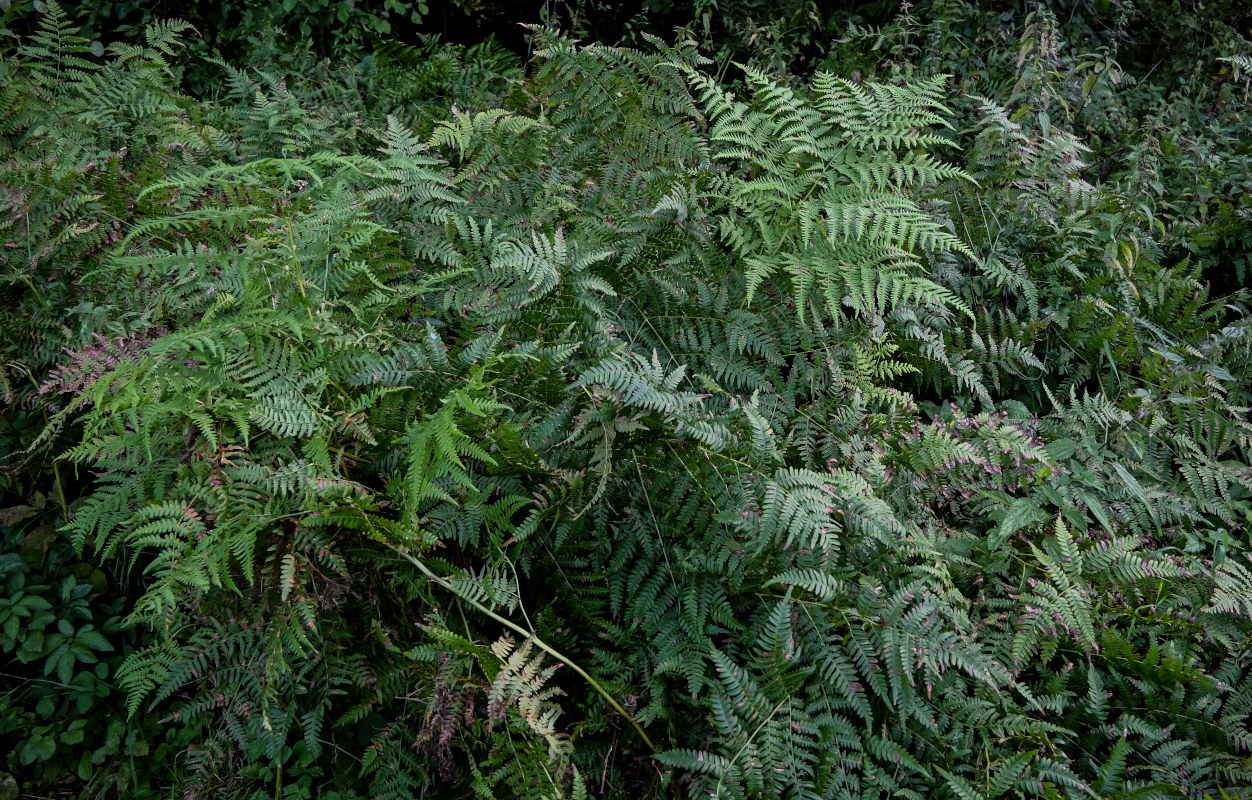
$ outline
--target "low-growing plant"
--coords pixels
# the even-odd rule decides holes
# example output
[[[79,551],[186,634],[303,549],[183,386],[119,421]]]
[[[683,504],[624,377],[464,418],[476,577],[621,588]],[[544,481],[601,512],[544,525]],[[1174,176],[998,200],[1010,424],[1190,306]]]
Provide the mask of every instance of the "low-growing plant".
[[[308,81],[215,60],[225,86],[212,100],[189,97],[176,83],[182,25],[165,23],[97,58],[55,4],[37,34],[4,57],[0,232],[10,492],[26,498],[5,511],[0,643],[21,679],[3,699],[0,733],[23,791],[235,797],[952,797],[1238,797],[1252,786],[1247,633],[1252,622],[1248,301],[1241,287],[1205,278],[1233,238],[1214,245],[1195,209],[1163,218],[1129,190],[1141,174],[1093,175],[1080,112],[1056,111],[1080,75],[1111,81],[1113,66],[1046,69],[1052,50],[1025,46],[1008,96],[950,99],[950,78],[902,69],[862,81],[821,71],[802,81],[745,66],[726,82],[692,42],[588,46],[538,27],[527,72],[492,48],[382,48],[367,65]],[[1090,91],[1115,129],[1119,99]]]

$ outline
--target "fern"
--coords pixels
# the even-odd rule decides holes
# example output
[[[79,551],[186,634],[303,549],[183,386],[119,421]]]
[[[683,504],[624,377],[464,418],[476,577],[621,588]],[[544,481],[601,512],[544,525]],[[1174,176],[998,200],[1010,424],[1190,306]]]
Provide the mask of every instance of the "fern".
[[[993,100],[969,96],[959,81],[899,66],[905,45],[890,49],[899,72],[856,81],[821,71],[804,80],[745,66],[729,90],[690,41],[628,50],[533,29],[536,59],[525,74],[494,48],[383,45],[360,71],[319,67],[322,83],[224,63],[221,96],[198,101],[175,89],[182,27],[168,23],[94,61],[56,6],[6,67],[25,80],[3,87],[0,240],[31,243],[2,249],[5,406],[46,412],[44,433],[22,433],[24,457],[78,466],[62,527],[81,554],[115,570],[129,624],[113,678],[136,725],[148,716],[178,747],[169,790],[186,794],[411,797],[425,792],[510,797],[1198,797],[1247,792],[1249,731],[1247,523],[1251,509],[1247,296],[1207,284],[1208,246],[1156,221],[1124,184],[1098,181],[1073,98],[1109,103],[1103,76],[1084,94],[1049,13],[1033,14],[1020,59]],[[917,19],[874,35],[913,40]]]

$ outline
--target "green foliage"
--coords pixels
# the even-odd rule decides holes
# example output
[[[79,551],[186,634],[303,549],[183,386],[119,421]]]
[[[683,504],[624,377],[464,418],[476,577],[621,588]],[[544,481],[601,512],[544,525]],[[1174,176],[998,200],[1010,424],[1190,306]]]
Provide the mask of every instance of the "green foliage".
[[[421,22],[431,12],[426,0],[386,0],[362,3],[343,0],[270,0],[266,2],[242,4],[208,0],[197,0],[178,9],[195,26],[208,48],[234,53],[275,34],[290,42],[302,42],[323,53],[339,51],[358,53],[373,37],[390,35],[395,27],[405,28]],[[123,0],[110,0],[102,3],[85,4],[73,10],[74,21],[92,38],[109,40],[112,36],[140,34],[161,15],[150,4]]]
[[[1234,110],[1161,177],[1146,173],[1152,146],[1125,122],[1149,97],[1120,95],[1116,59],[1076,61],[1062,45],[1063,24],[1042,9],[1025,20],[1022,50],[996,54],[984,96],[948,96],[972,75],[946,62],[958,22],[984,20],[978,8],[934,5],[888,24],[874,81],[819,71],[808,81],[745,65],[730,89],[690,41],[623,49],[533,28],[534,58],[525,75],[496,49],[385,46],[357,68],[320,67],[307,81],[215,60],[225,89],[198,100],[176,86],[180,24],[166,23],[97,59],[54,4],[36,34],[4,54],[0,232],[6,467],[0,654],[19,681],[0,703],[0,733],[23,792],[240,797],[490,797],[1117,798],[1242,796],[1252,790],[1248,629],[1252,626],[1252,428],[1248,423],[1249,306],[1238,264],[1243,210],[1229,188],[1225,212],[1177,188],[1216,172],[1238,183],[1240,171],[1199,163],[1233,131]],[[1115,140],[1139,161],[1095,172]]]
[[[127,720],[117,715],[117,705],[125,698],[114,681],[125,658],[134,651],[138,632],[126,632],[121,620],[126,600],[113,588],[120,576],[108,574],[77,557],[67,542],[55,533],[59,515],[42,492],[34,492],[27,503],[0,511],[4,535],[4,553],[0,558],[3,594],[0,598],[0,663],[11,687],[0,699],[0,735],[9,747],[1,768],[35,786],[62,783],[68,778],[95,792],[122,792],[138,798],[157,794],[161,781],[172,777],[166,765],[195,733],[184,727],[163,728],[144,720]],[[160,766],[146,770],[135,761],[154,757]]]

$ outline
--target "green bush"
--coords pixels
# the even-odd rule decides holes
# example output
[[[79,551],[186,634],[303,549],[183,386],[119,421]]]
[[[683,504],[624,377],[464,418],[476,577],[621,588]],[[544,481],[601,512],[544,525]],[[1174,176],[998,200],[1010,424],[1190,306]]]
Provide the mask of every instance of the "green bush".
[[[976,98],[945,42],[1006,38],[1017,18],[937,3],[893,20],[867,52],[852,35],[830,63],[865,63],[866,75],[785,76],[777,51],[725,78],[692,42],[589,46],[537,27],[526,71],[498,48],[384,45],[344,67],[290,51],[294,73],[213,59],[223,89],[200,99],[178,87],[184,25],[166,22],[97,58],[65,12],[51,4],[38,32],[3,54],[0,237],[6,466],[0,656],[17,680],[0,702],[0,738],[21,791],[95,796],[454,797],[1239,797],[1249,792],[1252,469],[1242,157],[1249,143],[1237,48],[1190,97],[1212,103],[1204,136],[1162,138],[1169,97],[1120,81],[1116,61],[1071,58],[1057,15],[1034,13],[1019,51],[990,50]]]

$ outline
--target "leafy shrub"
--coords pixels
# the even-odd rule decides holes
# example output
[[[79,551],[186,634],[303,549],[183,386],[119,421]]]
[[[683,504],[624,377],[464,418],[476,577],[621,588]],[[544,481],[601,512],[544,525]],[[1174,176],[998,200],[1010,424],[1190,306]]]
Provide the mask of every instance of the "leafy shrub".
[[[180,24],[161,25],[98,62],[53,5],[39,34],[4,59],[5,317],[12,484],[42,521],[47,564],[7,532],[5,645],[27,670],[0,723],[23,787],[249,797],[583,796],[846,797],[1215,797],[1249,792],[1250,467],[1248,305],[1242,288],[1209,286],[1204,271],[1238,238],[1205,239],[1199,206],[1163,218],[1131,191],[1144,174],[1092,175],[1077,116],[1055,112],[1087,67],[1043,68],[1053,50],[1027,44],[1006,96],[948,99],[946,80],[884,65],[881,80],[856,81],[820,71],[805,82],[746,67],[728,89],[691,42],[634,49],[585,45],[537,28],[528,74],[493,49],[381,49],[367,66],[298,81],[218,62],[226,88],[216,100],[193,100],[174,83]],[[41,705],[34,671],[57,676],[61,698]],[[121,760],[145,755],[159,767],[145,784]],[[1119,96],[1110,88],[1099,124],[1117,130]],[[124,716],[95,702],[126,694]]]

